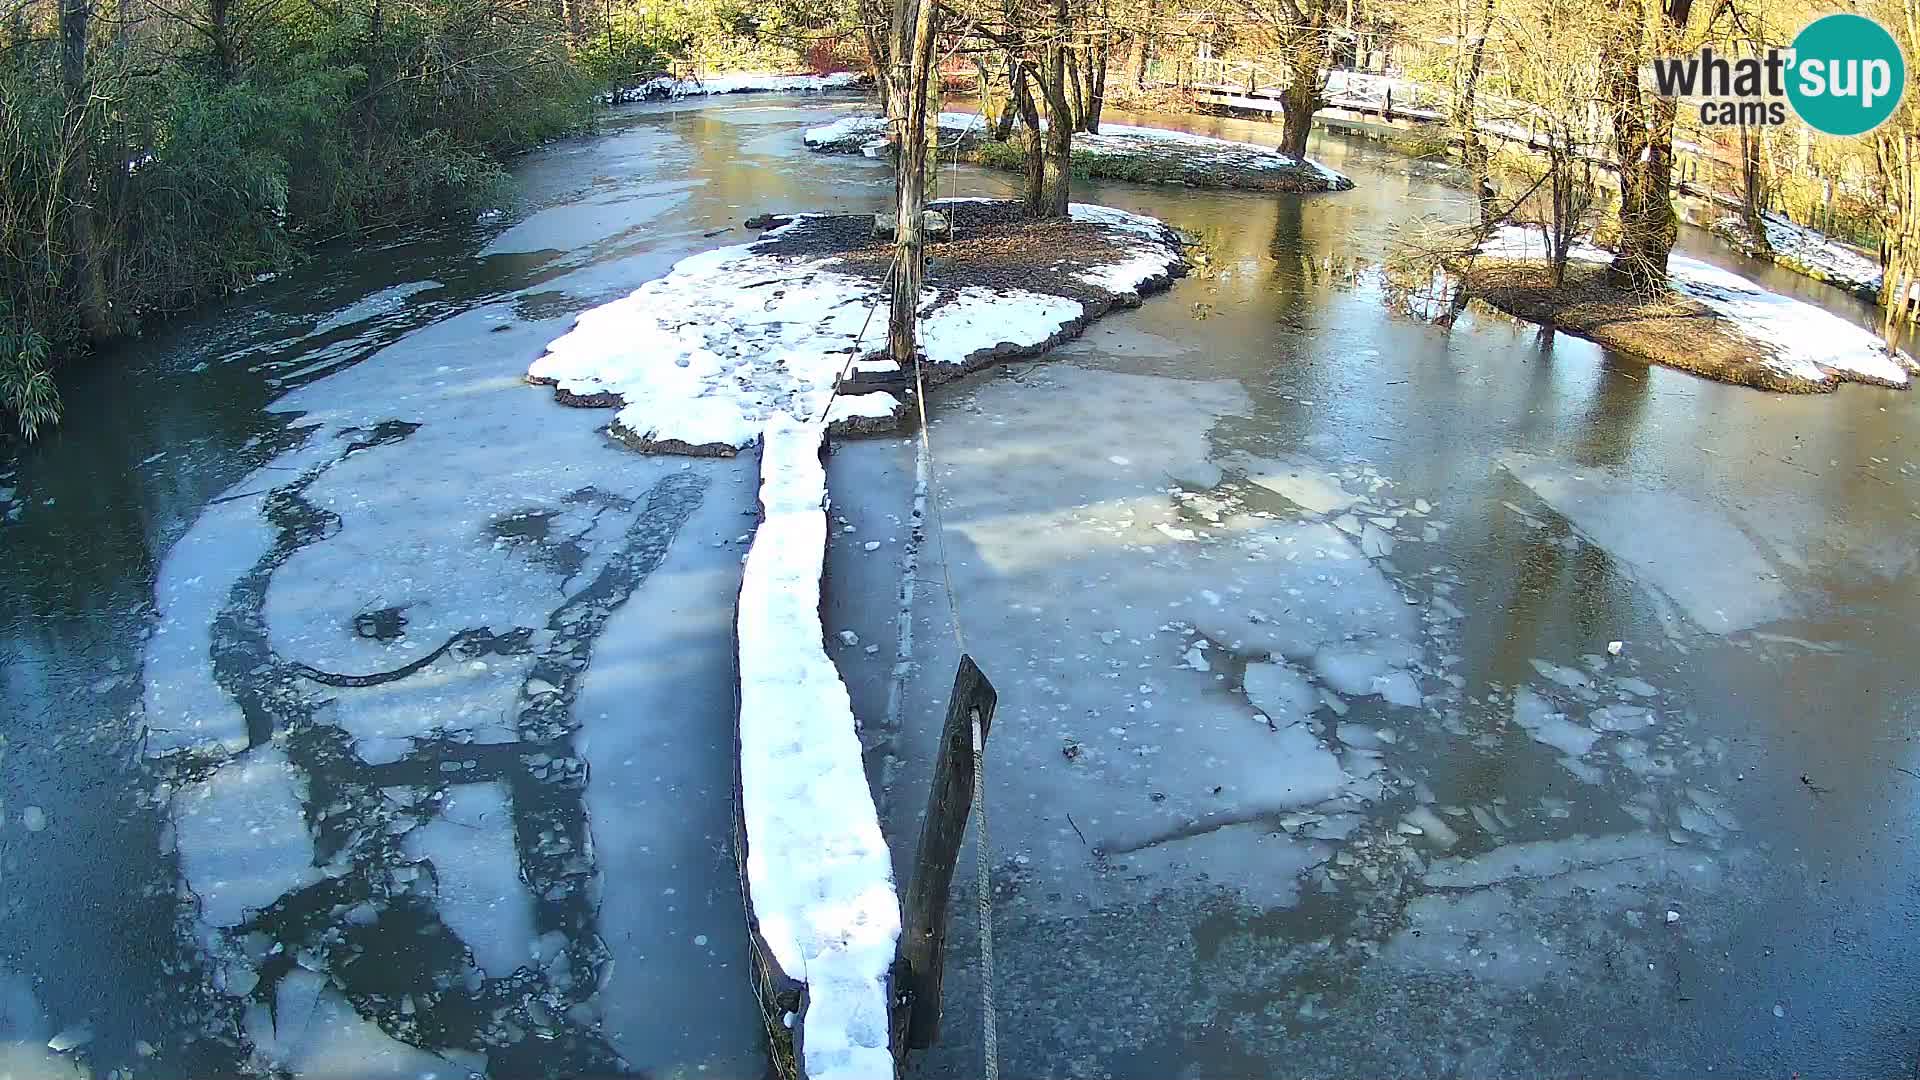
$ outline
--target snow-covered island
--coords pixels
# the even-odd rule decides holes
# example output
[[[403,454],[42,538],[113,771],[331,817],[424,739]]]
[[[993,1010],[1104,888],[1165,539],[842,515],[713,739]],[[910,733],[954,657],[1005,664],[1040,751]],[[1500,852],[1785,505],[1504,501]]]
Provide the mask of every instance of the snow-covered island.
[[[1537,228],[1510,226],[1498,230],[1460,270],[1466,274],[1471,296],[1517,316],[1566,330],[1636,357],[1725,381],[1785,393],[1830,392],[1845,380],[1904,390],[1920,368],[1907,353],[1890,349],[1878,336],[1819,307],[1767,290],[1748,278],[1675,252],[1668,261],[1668,291],[1653,297],[1632,296],[1606,280],[1605,268],[1614,254],[1587,241],[1576,242],[1570,253],[1565,284],[1556,289],[1548,284],[1545,237]]]
[[[1074,133],[1072,154],[1074,170],[1094,178],[1182,184],[1194,188],[1284,192],[1345,191],[1353,186],[1351,179],[1311,159],[1297,159],[1264,146],[1163,129],[1103,122],[1098,134]],[[1016,142],[995,142],[987,137],[983,116],[943,111],[938,117],[938,135],[944,153],[956,150],[961,160],[1007,169],[1024,169],[1024,148]],[[817,152],[881,156],[888,152],[885,117],[862,112],[805,131],[803,138],[808,148]]]
[[[871,215],[796,215],[755,242],[694,255],[629,296],[583,313],[569,333],[553,341],[529,369],[528,381],[553,387],[561,403],[587,407],[619,407],[610,433],[639,450],[729,456],[756,441],[767,418],[781,412],[806,422],[827,416],[832,432],[862,434],[896,430],[907,416],[911,373],[874,354],[884,347],[890,240],[876,238]],[[953,239],[928,244],[930,267],[921,299],[921,336],[928,381],[937,383],[999,360],[1034,356],[1073,336],[1099,315],[1164,287],[1187,270],[1178,233],[1157,220],[1105,207],[1075,204],[1068,219],[1029,222],[1012,201],[947,200],[932,204],[953,223]],[[842,381],[861,384],[835,395]]]

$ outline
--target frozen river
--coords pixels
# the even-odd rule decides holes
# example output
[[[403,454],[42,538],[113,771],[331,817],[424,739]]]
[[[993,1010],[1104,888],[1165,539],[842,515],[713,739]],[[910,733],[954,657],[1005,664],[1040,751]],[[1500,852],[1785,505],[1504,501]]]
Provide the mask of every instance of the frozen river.
[[[1920,425],[1909,394],[1851,386],[1828,397],[1778,398],[1616,359],[1583,342],[1472,312],[1448,332],[1388,313],[1374,272],[1398,222],[1470,209],[1443,169],[1328,136],[1314,150],[1358,188],[1304,199],[1106,185],[1075,195],[1165,218],[1205,245],[1198,273],[1042,362],[959,382],[934,395],[935,513],[925,543],[912,542],[913,445],[894,437],[839,448],[826,623],[871,748],[870,773],[898,856],[911,846],[960,635],[1001,691],[989,761],[1001,1051],[1008,1075],[1912,1074],[1919,1053],[1914,835]],[[747,238],[739,222],[764,210],[880,208],[891,182],[877,163],[805,153],[798,132],[842,109],[815,97],[636,107],[523,165],[525,203],[499,221],[334,254],[138,344],[69,386],[70,422],[3,473],[0,755],[0,1074],[189,1077],[271,1067],[306,1076],[763,1075],[732,852],[732,604],[751,518],[754,462],[638,457],[603,438],[608,413],[561,408],[520,376],[580,310],[620,296],[689,253]],[[963,886],[945,1037],[927,1074],[979,1073],[975,906]],[[1846,297],[1699,243],[1694,252],[1857,317]],[[941,195],[1004,195],[1010,176],[943,171]],[[908,641],[895,617],[903,567],[915,576]]]

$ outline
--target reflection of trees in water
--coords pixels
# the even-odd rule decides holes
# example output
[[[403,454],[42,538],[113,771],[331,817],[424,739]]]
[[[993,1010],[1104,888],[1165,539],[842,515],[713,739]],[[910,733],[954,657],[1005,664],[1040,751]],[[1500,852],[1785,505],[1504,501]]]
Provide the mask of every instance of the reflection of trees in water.
[[[1624,463],[1638,434],[1650,400],[1650,372],[1645,364],[1635,362],[1609,350],[1603,351],[1596,386],[1580,419],[1580,430],[1572,445],[1574,459],[1583,466],[1614,466]]]

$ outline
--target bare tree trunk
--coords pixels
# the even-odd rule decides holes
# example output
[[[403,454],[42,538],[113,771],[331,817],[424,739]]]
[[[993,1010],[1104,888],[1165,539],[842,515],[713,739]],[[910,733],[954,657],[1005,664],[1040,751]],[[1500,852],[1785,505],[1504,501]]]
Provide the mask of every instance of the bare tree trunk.
[[[1067,97],[1069,102],[1071,114],[1071,129],[1075,131],[1086,131],[1087,100],[1078,60],[1078,53],[1074,48],[1062,48],[1066,78]]]
[[[888,354],[904,372],[917,362],[916,317],[924,270],[924,224],[928,112],[934,56],[933,39],[938,3],[934,0],[903,0],[901,8],[913,7],[910,23],[903,16],[895,21],[901,32],[894,40],[895,57],[906,55],[904,128],[899,149],[895,227],[895,277],[890,306]]]
[[[89,121],[91,86],[87,71],[87,53],[91,0],[61,0],[59,15],[65,107],[62,129],[64,167],[59,178],[67,204],[66,217],[69,262],[73,273],[74,298],[82,326],[96,346],[113,338],[117,330],[104,271],[97,211],[92,199],[93,165],[92,131]]]
[[[1046,145],[1038,108],[1030,84],[1032,73],[1027,61],[1015,61],[1014,102],[1026,131],[1026,168],[1024,198],[1025,208],[1029,216],[1037,218],[1046,215]]]
[[[1024,119],[1021,109],[1021,62],[1009,53],[1007,61],[1007,71],[1009,91],[1009,100],[1008,107],[1002,111],[992,133],[992,138],[999,142],[1006,142],[1011,138],[1015,119]]]
[[[1311,130],[1312,120],[1320,105],[1320,74],[1315,66],[1296,63],[1282,92],[1281,105],[1283,122],[1280,148],[1281,152],[1296,159],[1304,159]]]
[[[1109,43],[1108,30],[1110,23],[1106,5],[1103,1],[1103,26],[1089,53],[1088,88],[1087,108],[1082,129],[1089,133],[1097,134],[1103,113],[1109,64]]]
[[[1890,345],[1898,345],[1914,315],[1909,298],[1920,283],[1920,153],[1914,133],[1903,128],[1883,131],[1876,136],[1876,158],[1885,192],[1881,254],[1883,280],[1879,300],[1882,310],[1882,333]]]
[[[1766,199],[1761,129],[1742,123],[1739,134],[1742,150],[1742,213],[1753,243],[1760,251],[1771,251],[1771,245],[1765,229],[1764,218]]]
[[[1472,38],[1472,46],[1466,50],[1459,91],[1456,96],[1454,122],[1461,134],[1463,159],[1475,192],[1481,225],[1489,225],[1498,214],[1490,172],[1490,153],[1477,125],[1477,86],[1484,67],[1485,52],[1494,14],[1494,0],[1483,0],[1478,34]]]
[[[1615,279],[1638,292],[1652,292],[1664,286],[1669,255],[1678,235],[1678,221],[1671,204],[1672,146],[1678,99],[1656,96],[1649,100],[1640,87],[1639,72],[1650,41],[1659,41],[1667,28],[1685,26],[1692,0],[1627,0],[1623,11],[1632,16],[1632,24],[1618,27],[1602,57],[1614,135],[1621,196],[1619,215],[1620,241],[1610,270]]]
[[[221,82],[230,82],[236,77],[238,66],[237,52],[231,25],[231,14],[232,0],[208,0],[207,8],[208,24],[206,32],[214,51],[217,73]]]
[[[1043,81],[1049,112],[1047,127],[1046,181],[1038,217],[1064,217],[1068,215],[1071,166],[1072,108],[1067,98],[1065,40],[1070,28],[1069,0],[1054,0],[1053,38],[1047,45],[1048,70]]]
[[[1155,19],[1158,0],[1146,0],[1145,16],[1143,27],[1133,32],[1133,60],[1134,82],[1136,90],[1145,90],[1152,58],[1153,37],[1150,28]]]

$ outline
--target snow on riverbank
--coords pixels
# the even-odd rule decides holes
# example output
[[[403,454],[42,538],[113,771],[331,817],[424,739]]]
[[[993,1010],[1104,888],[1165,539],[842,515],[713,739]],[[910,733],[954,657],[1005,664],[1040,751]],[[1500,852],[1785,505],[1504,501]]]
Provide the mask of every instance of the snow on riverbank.
[[[892,1076],[887,978],[900,930],[899,902],[892,883],[890,856],[867,783],[861,745],[846,687],[824,650],[819,589],[826,544],[826,483],[820,426],[777,415],[766,422],[762,442],[760,501],[764,515],[747,556],[738,607],[740,775],[748,895],[758,933],[783,974],[807,984],[805,1012],[793,1024],[804,1076],[817,1079]]]
[[[801,93],[851,89],[859,85],[864,77],[854,72],[841,72],[825,75],[794,75],[743,73],[679,79],[664,75],[604,96],[602,100],[609,104],[751,92]]]
[[[1867,297],[1877,296],[1883,281],[1883,271],[1872,259],[1818,231],[1800,225],[1777,213],[1769,212],[1763,215],[1763,222],[1771,252],[1761,252],[1752,243],[1744,220],[1737,216],[1724,217],[1710,228],[1753,256],[1771,260],[1812,278]]]
[[[1749,279],[1676,252],[1669,257],[1668,282],[1676,292],[1695,300],[1732,322],[1742,332],[1773,351],[1757,359],[1781,374],[1826,388],[1843,379],[1902,388],[1908,386],[1913,361],[1891,350],[1876,335],[1813,305],[1765,289]],[[1545,235],[1532,227],[1509,226],[1496,232],[1478,251],[1484,256],[1518,260],[1545,260]],[[1597,263],[1610,262],[1613,253],[1581,240],[1570,254],[1574,260]]]
[[[903,399],[886,390],[834,396],[833,390],[855,356],[881,348],[886,334],[885,291],[870,262],[855,266],[847,256],[875,253],[868,219],[802,216],[751,244],[719,249],[681,260],[666,277],[644,284],[630,296],[588,311],[529,368],[528,381],[555,386],[566,403],[595,406],[622,405],[613,425],[614,435],[644,450],[726,455],[752,443],[769,417],[782,414],[806,422],[826,417],[836,431],[892,430],[906,410]],[[934,279],[921,297],[923,349],[941,377],[999,356],[1036,354],[1070,334],[1108,306],[1135,301],[1142,292],[1184,270],[1177,236],[1156,220],[1106,208],[1075,205],[1072,221],[1094,228],[1101,247],[1075,251],[1075,260],[1024,268],[1026,288],[996,278],[980,284]],[[946,204],[961,224],[964,244],[967,215],[993,213],[993,203]],[[891,361],[860,360],[864,374],[898,372]]]

